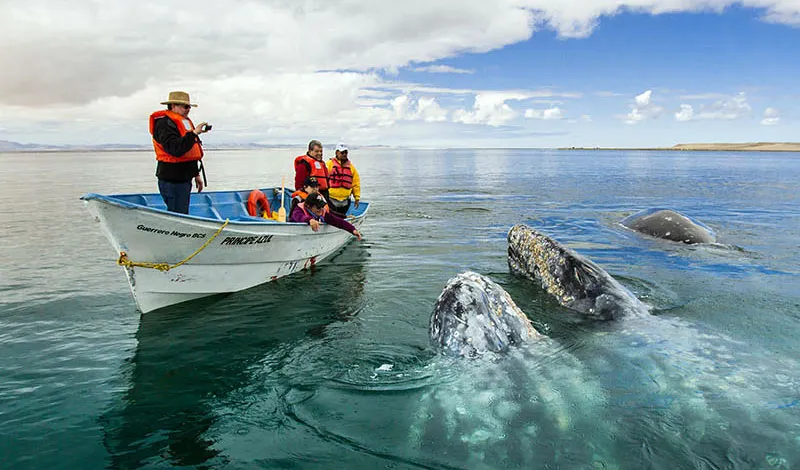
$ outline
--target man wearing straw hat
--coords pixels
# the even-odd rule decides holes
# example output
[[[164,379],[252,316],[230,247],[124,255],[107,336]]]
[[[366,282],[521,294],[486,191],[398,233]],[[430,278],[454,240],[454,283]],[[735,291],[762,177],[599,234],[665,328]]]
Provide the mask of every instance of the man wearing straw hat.
[[[188,116],[190,109],[198,105],[190,103],[189,93],[181,91],[172,91],[162,105],[167,105],[167,109],[154,112],[150,115],[149,126],[157,161],[156,175],[158,179],[159,191],[169,211],[188,214],[192,181],[195,181],[198,192],[202,191],[205,179],[200,177],[200,171],[205,176],[202,163],[203,153],[202,144],[199,135],[210,130],[211,126],[204,122],[195,126]]]

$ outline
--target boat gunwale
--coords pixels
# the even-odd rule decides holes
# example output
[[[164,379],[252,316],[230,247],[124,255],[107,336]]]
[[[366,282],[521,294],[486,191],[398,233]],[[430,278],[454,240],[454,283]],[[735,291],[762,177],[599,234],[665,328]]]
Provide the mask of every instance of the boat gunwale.
[[[83,201],[90,201],[94,200],[128,209],[150,212],[180,219],[184,219],[214,223],[219,224],[225,223],[225,219],[220,219],[187,214],[172,212],[167,210],[134,203],[118,199],[118,197],[139,196],[156,196],[160,194],[156,193],[133,193],[109,195],[104,195],[96,193],[87,193],[79,198]],[[264,226],[267,225],[279,225],[284,226],[290,223],[292,226],[307,225],[301,222],[280,222],[271,219],[253,220],[228,219],[228,225]],[[369,209],[369,203],[367,202],[366,207],[362,213],[346,220],[353,221],[357,221],[363,219],[366,215]],[[206,193],[238,193],[237,189],[227,191],[209,191]]]

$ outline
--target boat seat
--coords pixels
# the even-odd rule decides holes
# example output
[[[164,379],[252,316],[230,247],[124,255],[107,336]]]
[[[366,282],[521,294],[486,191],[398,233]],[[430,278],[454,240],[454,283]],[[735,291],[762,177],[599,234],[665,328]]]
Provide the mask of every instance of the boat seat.
[[[156,209],[166,210],[166,205],[163,201],[163,198],[158,194],[146,194],[148,195],[140,194],[136,194],[134,195],[130,195],[126,197],[118,197],[121,199],[136,204],[138,204]]]

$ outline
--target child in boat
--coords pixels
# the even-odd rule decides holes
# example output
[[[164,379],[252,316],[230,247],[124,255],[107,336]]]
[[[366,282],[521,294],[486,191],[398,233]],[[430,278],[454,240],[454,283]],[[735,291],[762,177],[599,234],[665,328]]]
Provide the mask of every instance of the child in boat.
[[[291,198],[292,196],[289,213],[291,215],[297,205],[302,202],[311,194],[318,193],[320,184],[315,176],[305,178],[303,189],[299,189],[292,193]]]
[[[298,203],[296,207],[292,210],[290,217],[290,222],[308,223],[313,231],[319,231],[320,222],[324,222],[335,227],[349,232],[355,236],[358,240],[362,239],[360,232],[351,224],[342,218],[330,212],[323,196],[318,193],[312,193],[302,202]]]

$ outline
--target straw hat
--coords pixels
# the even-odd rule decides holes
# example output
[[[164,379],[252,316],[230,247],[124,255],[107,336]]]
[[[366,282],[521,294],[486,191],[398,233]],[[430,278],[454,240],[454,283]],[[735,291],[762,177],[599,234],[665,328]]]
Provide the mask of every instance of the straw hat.
[[[171,91],[168,96],[168,100],[159,103],[163,105],[170,104],[180,104],[189,105],[193,107],[197,107],[197,104],[192,104],[190,101],[190,97],[188,93],[181,91]]]

